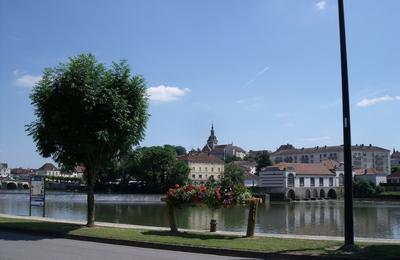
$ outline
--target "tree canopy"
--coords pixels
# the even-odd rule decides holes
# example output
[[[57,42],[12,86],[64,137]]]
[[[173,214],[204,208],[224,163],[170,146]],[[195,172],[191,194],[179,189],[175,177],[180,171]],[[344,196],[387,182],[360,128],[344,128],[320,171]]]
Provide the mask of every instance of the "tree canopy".
[[[269,155],[266,153],[265,153],[258,155],[256,158],[256,164],[257,162],[256,171],[257,175],[258,175],[261,169],[265,167],[270,166],[272,165],[272,161],[270,159]]]
[[[244,182],[245,177],[245,173],[243,169],[239,166],[232,163],[230,163],[225,165],[224,173],[223,177],[221,181],[222,183],[226,183],[231,186],[234,185],[243,184]]]
[[[126,61],[114,62],[110,69],[97,61],[93,54],[81,54],[70,59],[67,63],[45,69],[42,79],[34,88],[30,98],[35,109],[36,120],[27,126],[27,133],[33,137],[39,153],[45,157],[51,157],[60,164],[66,167],[72,167],[82,163],[86,169],[85,174],[88,190],[88,226],[92,226],[94,222],[94,199],[93,188],[96,176],[96,171],[133,145],[137,145],[144,137],[146,123],[148,118],[145,82],[142,76],[131,75],[130,68]]]

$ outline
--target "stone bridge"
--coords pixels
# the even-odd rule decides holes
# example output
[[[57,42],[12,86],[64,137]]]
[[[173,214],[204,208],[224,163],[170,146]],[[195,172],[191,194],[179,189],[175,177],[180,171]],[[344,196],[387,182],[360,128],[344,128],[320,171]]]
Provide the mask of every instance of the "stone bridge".
[[[0,189],[5,190],[22,189],[29,189],[29,187],[30,183],[27,181],[7,180],[1,180],[0,183]]]

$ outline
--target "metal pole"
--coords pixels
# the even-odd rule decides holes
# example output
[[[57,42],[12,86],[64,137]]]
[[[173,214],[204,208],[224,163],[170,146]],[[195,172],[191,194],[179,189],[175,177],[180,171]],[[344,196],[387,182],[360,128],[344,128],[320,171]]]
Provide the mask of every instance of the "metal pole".
[[[46,178],[47,177],[43,176],[43,218],[45,217],[45,213],[46,201],[45,196],[46,198],[46,186],[45,188],[46,182]]]
[[[29,216],[31,216],[31,203],[32,189],[32,175],[30,178],[30,182],[29,187],[30,185],[29,189],[30,187],[29,202]]]
[[[342,96],[343,118],[343,129],[344,151],[344,196],[345,230],[345,246],[353,246],[354,244],[353,208],[353,187],[352,165],[351,139],[349,93],[348,80],[347,58],[345,28],[344,9],[343,0],[338,0],[339,23],[340,39],[341,65],[342,87]]]

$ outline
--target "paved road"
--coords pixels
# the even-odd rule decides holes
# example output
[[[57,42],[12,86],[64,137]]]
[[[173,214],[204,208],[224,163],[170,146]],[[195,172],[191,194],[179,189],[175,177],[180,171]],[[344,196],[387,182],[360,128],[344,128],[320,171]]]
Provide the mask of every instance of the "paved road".
[[[70,259],[77,260],[89,260],[93,259],[98,260],[122,260],[126,259],[133,260],[177,260],[181,259],[188,260],[198,260],[213,259],[217,260],[236,259],[236,260],[245,258],[236,258],[221,256],[180,252],[124,246],[74,240],[55,238],[51,238],[44,236],[0,231],[0,260],[64,260]]]

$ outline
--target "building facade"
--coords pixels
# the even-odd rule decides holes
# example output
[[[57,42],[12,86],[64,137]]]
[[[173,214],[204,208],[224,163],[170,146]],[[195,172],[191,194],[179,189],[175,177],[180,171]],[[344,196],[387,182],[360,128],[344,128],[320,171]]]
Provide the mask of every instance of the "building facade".
[[[189,177],[193,184],[198,185],[204,184],[208,181],[212,179],[216,180],[220,180],[223,175],[224,171],[224,161],[214,156],[202,152],[200,153],[193,153],[186,155],[177,157],[178,159],[186,162],[190,170]]]
[[[51,163],[46,163],[36,171],[36,175],[50,176],[55,177],[60,177],[61,175],[61,171]]]
[[[344,157],[343,146],[324,146],[320,147],[318,146],[311,148],[296,148],[289,144],[283,145],[270,155],[272,161],[275,163],[285,162],[290,163],[319,163],[328,159],[340,162],[344,162]],[[390,172],[391,164],[390,155],[390,151],[386,149],[371,145],[365,145],[356,145],[352,146],[353,167],[358,168],[365,168],[363,169],[373,168],[388,175]]]
[[[259,174],[259,186],[264,191],[270,194],[279,194],[288,199],[318,199],[342,197],[343,193],[343,175],[328,167],[328,166],[322,163],[286,163],[282,162],[272,166],[270,166],[262,169]]]

